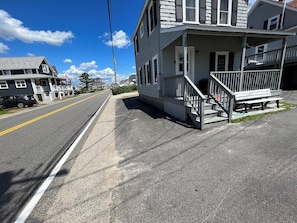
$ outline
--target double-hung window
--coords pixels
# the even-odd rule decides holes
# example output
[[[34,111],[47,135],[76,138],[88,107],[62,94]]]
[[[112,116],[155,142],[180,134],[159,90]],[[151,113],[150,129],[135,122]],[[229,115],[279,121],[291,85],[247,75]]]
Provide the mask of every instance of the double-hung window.
[[[218,0],[218,12],[217,10],[218,24],[221,25],[231,25],[231,21],[232,7],[232,0]]]
[[[280,15],[275,16],[273,17],[268,20],[268,24],[267,29],[270,30],[277,30],[279,26],[280,22],[279,19],[280,21]]]
[[[152,69],[153,79],[153,83],[157,83],[158,79],[158,72],[159,74],[158,67],[158,55],[157,55],[153,57],[152,60]]]
[[[188,22],[199,23],[199,0],[183,0],[183,2],[184,8],[183,6],[184,12],[182,13],[186,16],[184,18],[185,22]]]

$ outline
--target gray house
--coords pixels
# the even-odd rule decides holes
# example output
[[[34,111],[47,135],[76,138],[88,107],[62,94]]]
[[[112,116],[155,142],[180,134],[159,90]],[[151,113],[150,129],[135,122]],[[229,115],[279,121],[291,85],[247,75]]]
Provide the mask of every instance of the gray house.
[[[281,1],[261,0],[257,0],[248,13],[248,27],[255,29],[272,30],[282,30],[297,33],[297,0],[294,0],[286,4],[285,2]],[[249,55],[246,59],[247,66],[249,69],[278,68],[280,67],[281,61],[282,41],[277,41],[270,43],[265,43],[255,46],[248,51]],[[284,61],[284,65],[282,83],[282,89],[297,89],[297,36],[289,36],[287,39],[287,46]]]
[[[47,61],[45,57],[14,57],[9,58],[0,58],[0,96],[6,96],[23,94],[30,95],[34,95],[38,101],[52,101],[56,99],[60,99],[67,95],[73,95],[73,88],[67,84],[66,79],[58,76],[58,73],[55,67],[50,65]]]
[[[280,69],[256,71],[245,71],[245,64],[246,49],[250,46],[255,46],[277,40],[285,41],[287,36],[294,35],[285,31],[247,29],[248,2],[244,0],[146,0],[133,36],[138,82],[138,88],[140,99],[183,121],[191,118],[194,124],[201,129],[206,125],[222,121],[231,121],[235,94],[237,92],[265,88],[270,88],[274,96],[280,94],[280,83],[281,73]]]

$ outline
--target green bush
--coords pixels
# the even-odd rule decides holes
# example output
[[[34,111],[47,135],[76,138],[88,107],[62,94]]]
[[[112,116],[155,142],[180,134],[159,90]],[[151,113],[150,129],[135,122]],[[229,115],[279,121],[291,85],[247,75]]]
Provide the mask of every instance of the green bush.
[[[137,90],[137,86],[135,85],[131,85],[133,86],[119,86],[112,89],[112,94],[115,95],[119,94],[124,93],[135,91]]]

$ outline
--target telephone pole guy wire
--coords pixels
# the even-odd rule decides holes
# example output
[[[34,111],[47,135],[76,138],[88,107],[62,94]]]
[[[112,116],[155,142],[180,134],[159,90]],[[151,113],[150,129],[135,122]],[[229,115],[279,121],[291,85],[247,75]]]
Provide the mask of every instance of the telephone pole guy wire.
[[[116,69],[116,61],[114,53],[114,48],[113,37],[112,26],[111,13],[110,4],[110,0],[107,0],[108,10],[108,16],[109,20],[110,32],[111,39],[112,53],[113,60],[114,70],[115,85],[117,85]]]

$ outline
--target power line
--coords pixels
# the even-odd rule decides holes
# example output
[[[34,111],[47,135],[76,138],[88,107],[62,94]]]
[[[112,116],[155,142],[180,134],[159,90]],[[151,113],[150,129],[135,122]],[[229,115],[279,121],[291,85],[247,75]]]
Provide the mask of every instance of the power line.
[[[107,0],[108,10],[108,16],[109,20],[110,32],[111,39],[112,51],[113,63],[114,67],[114,71],[115,85],[117,85],[116,69],[116,61],[114,53],[114,48],[113,37],[112,26],[111,13],[110,4],[110,0]]]

